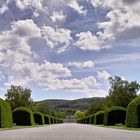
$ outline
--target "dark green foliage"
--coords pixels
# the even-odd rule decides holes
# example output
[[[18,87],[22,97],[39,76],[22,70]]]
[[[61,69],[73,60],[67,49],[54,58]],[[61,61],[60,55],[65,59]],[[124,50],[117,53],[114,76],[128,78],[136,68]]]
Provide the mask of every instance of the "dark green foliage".
[[[52,117],[50,117],[50,123],[53,124],[54,124],[54,118]]]
[[[26,88],[25,89],[20,86],[16,86],[12,85],[10,89],[8,89],[6,95],[5,93],[6,99],[6,100],[10,105],[12,109],[13,110],[18,107],[27,107],[29,108],[33,106],[33,100],[31,98],[31,90]]]
[[[25,107],[18,107],[20,108],[16,108],[13,112],[13,122],[17,124],[15,125],[27,126],[34,125],[35,124],[34,119],[33,112],[29,109]]]
[[[91,115],[95,113],[104,109],[104,106],[103,106],[105,102],[105,98],[99,98],[93,102],[89,107],[86,113],[87,117],[89,115]]]
[[[56,115],[57,118],[65,119],[67,117],[65,112],[57,112]]]
[[[11,127],[12,125],[12,115],[11,108],[8,103],[0,98],[0,128]]]
[[[110,108],[109,108],[105,111],[104,118],[104,125],[111,125],[120,124],[120,123],[124,125],[125,123],[126,113],[126,109],[121,107],[115,106]]]
[[[103,124],[104,118],[104,111],[100,111],[95,114],[94,123],[97,124]]]
[[[86,119],[86,124],[90,124],[90,117],[89,115]]]
[[[36,124],[43,125],[44,123],[44,117],[42,113],[38,112],[33,112],[34,120]]]
[[[113,77],[110,77],[109,80],[111,87],[109,91],[109,96],[107,96],[107,100],[106,104],[108,107],[113,106],[121,106],[126,108],[131,101],[136,97],[137,97],[137,92],[139,91],[140,87],[140,85],[136,82],[138,81],[133,81],[129,83],[127,80],[122,80],[122,78],[117,76]]]
[[[94,124],[94,119],[95,115],[94,114],[90,116],[90,124]]]
[[[44,120],[45,124],[51,124],[50,116],[49,116],[45,114],[44,115]]]
[[[136,98],[128,105],[127,109],[126,122],[126,126],[129,127],[140,128],[140,96]]]
[[[95,97],[91,98],[86,98],[74,100],[58,100],[60,99],[56,100],[46,100],[38,102],[37,103],[37,104],[40,103],[38,104],[43,103],[47,103],[49,107],[50,106],[51,106],[53,110],[57,111],[55,112],[60,112],[64,111],[65,112],[67,116],[73,116],[77,110],[83,111],[87,110],[88,107],[94,102],[101,100],[101,101],[106,99],[103,98]],[[44,112],[41,112],[39,109],[38,111],[42,113]],[[47,114],[49,113],[44,113],[46,114]],[[92,112],[91,114],[93,114]]]
[[[51,108],[48,104],[47,102],[39,102],[41,103],[37,103],[36,106],[37,111],[43,113],[43,114],[47,114],[51,116],[55,115],[55,114]]]
[[[74,115],[76,119],[80,119],[85,118],[85,113],[81,111],[76,111]]]

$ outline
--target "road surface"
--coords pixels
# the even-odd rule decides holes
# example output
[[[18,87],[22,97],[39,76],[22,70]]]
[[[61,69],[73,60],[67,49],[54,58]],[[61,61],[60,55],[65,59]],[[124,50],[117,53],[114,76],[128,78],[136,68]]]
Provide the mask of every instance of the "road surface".
[[[29,128],[13,130],[0,131],[0,140],[140,140],[140,131],[131,131],[115,129],[99,127],[87,125],[77,124],[73,124],[68,123],[64,124],[61,124],[46,126],[41,127]]]

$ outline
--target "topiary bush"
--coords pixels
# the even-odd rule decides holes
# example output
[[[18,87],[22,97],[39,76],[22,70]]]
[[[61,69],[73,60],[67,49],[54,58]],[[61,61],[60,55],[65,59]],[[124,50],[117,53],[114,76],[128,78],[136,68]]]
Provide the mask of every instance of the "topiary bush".
[[[23,126],[21,125],[25,126],[28,125],[26,126],[34,125],[35,124],[34,119],[33,112],[29,109],[25,107],[20,107],[16,108],[13,112],[13,122],[17,124],[15,125],[20,125]]]
[[[124,125],[125,124],[126,114],[126,109],[118,106],[113,106],[115,107],[111,107],[106,110],[104,116],[104,125],[113,125],[121,123]]]
[[[95,113],[94,122],[94,124],[103,124],[104,120],[104,113],[106,112],[102,111],[98,111],[100,112]]]
[[[126,126],[129,127],[140,128],[140,96],[136,98],[131,102],[130,102],[127,108],[126,122]]]
[[[51,124],[50,116],[49,116],[46,114],[44,114],[44,123],[47,124]]]
[[[38,112],[33,112],[34,119],[35,123],[40,125],[44,125],[44,117],[42,113]]]
[[[95,118],[94,114],[90,116],[90,124],[94,124],[94,116]]]
[[[50,124],[53,124],[54,122],[54,121],[52,117],[50,117]]]
[[[7,102],[0,98],[0,128],[11,127],[12,125],[12,113],[11,108]]]
[[[90,124],[90,116],[89,116],[87,117],[86,118],[86,124]]]

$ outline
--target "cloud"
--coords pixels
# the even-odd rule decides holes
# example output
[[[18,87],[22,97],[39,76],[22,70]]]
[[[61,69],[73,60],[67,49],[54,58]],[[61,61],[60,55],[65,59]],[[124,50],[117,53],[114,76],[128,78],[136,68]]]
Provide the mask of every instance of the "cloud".
[[[7,0],[3,1],[0,1],[0,15],[5,13],[8,9],[8,5],[10,1],[11,0]]]
[[[96,33],[99,37],[100,38],[107,41],[120,42],[124,42],[129,40],[140,39],[139,35],[140,33],[140,14],[139,16],[140,11],[139,7],[140,5],[140,1],[134,0],[135,4],[133,4],[128,0],[119,0],[121,1],[113,0],[108,1],[100,0],[91,0],[92,5],[95,7],[102,7],[108,9],[109,11],[106,16],[106,21],[99,22],[98,24],[98,28],[102,30]]]
[[[111,75],[106,71],[97,71],[98,77],[99,79],[103,80],[108,81],[108,79]]]
[[[96,65],[91,61],[86,61],[84,62],[69,62],[68,64],[69,66],[73,66],[80,69],[91,69]]]
[[[66,15],[63,14],[63,11],[59,11],[61,12],[53,12],[53,15],[49,18],[51,18],[52,22],[63,21],[66,19]]]
[[[120,1],[116,0],[111,0],[107,1],[101,0],[91,0],[91,4],[96,8],[98,7],[107,9],[108,10],[105,21],[102,21],[97,23],[97,28],[100,30],[93,34],[89,31],[85,32],[82,32],[75,35],[79,38],[78,39],[76,42],[76,46],[81,49],[84,50],[98,51],[102,49],[106,49],[112,47],[113,44],[118,43],[122,43],[127,41],[140,40],[140,35],[139,37],[140,31],[140,14],[139,16],[140,11],[139,7],[140,5],[140,1],[136,1],[134,2],[138,4],[133,4],[126,0],[125,1],[121,0]]]
[[[43,0],[15,0],[16,4],[17,7],[23,10],[30,7],[33,7],[37,9],[41,9],[39,10],[43,9]]]
[[[110,46],[105,44],[104,40],[99,39],[96,35],[94,35],[89,31],[85,32],[82,32],[78,34],[76,34],[76,37],[78,37],[78,39],[75,44],[77,47],[83,50],[89,50],[93,51],[91,50],[98,51],[104,48],[109,48]]]
[[[65,3],[71,8],[78,12],[80,14],[84,14],[85,15],[86,14],[86,10],[83,9],[83,6],[80,6],[78,2],[76,1],[78,0],[68,0],[70,1],[64,0],[60,0]]]
[[[58,53],[60,53],[64,51],[68,48],[71,43],[72,39],[71,35],[71,31],[70,30],[61,28],[60,30],[59,28],[53,29],[52,27],[48,26],[43,26],[42,29],[42,33],[43,37],[46,41],[48,47],[52,49],[55,48],[57,48]]]

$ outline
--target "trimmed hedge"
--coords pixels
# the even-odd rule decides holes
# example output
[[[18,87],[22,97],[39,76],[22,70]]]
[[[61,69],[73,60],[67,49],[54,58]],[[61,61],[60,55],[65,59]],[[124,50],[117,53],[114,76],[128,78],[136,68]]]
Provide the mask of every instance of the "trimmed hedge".
[[[0,128],[11,127],[12,125],[12,113],[11,108],[7,102],[0,98]]]
[[[90,116],[90,124],[94,124],[94,119],[95,115],[94,114]]]
[[[44,125],[44,117],[42,113],[38,112],[33,112],[34,119],[35,123],[40,125]]]
[[[50,117],[50,123],[53,124],[54,124],[54,118],[52,117]]]
[[[94,120],[94,124],[103,124],[104,122],[104,113],[106,112],[102,111],[100,111],[96,113],[95,113],[94,117],[95,115]]]
[[[19,107],[17,108],[13,111],[13,122],[17,124],[15,125],[20,125],[23,126],[21,125],[25,126],[28,125],[26,126],[35,125],[33,113],[31,110],[25,107]]]
[[[86,124],[90,124],[90,117],[89,115],[86,119]]]
[[[126,122],[126,126],[129,127],[140,128],[140,96],[136,98],[131,102],[130,102],[127,108]]]
[[[44,123],[47,124],[51,124],[50,116],[49,116],[46,114],[44,114]]]
[[[122,123],[124,126],[125,122],[126,114],[126,109],[118,106],[114,106],[114,107],[109,108],[105,111],[104,118],[104,125],[114,125],[120,123]]]

